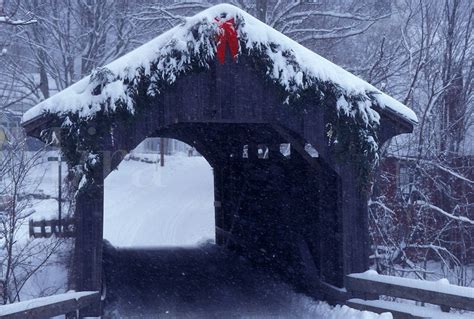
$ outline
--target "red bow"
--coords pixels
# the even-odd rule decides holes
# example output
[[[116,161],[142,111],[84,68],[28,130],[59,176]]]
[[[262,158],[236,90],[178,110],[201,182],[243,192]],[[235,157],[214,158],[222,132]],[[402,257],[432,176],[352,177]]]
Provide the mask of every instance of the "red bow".
[[[224,65],[225,59],[225,54],[227,45],[228,43],[232,56],[232,57],[235,62],[237,57],[239,48],[239,44],[237,34],[235,27],[235,22],[233,17],[228,20],[223,21],[216,17],[215,20],[219,25],[219,29],[217,41],[217,57],[220,63]]]

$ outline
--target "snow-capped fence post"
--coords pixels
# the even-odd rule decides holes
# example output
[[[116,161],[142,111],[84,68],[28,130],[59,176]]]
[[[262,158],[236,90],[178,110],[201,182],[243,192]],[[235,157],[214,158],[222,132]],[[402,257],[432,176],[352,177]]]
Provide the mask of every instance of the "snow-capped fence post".
[[[40,224],[41,234],[41,235],[44,239],[46,236],[46,222],[43,218],[43,220],[41,220]]]

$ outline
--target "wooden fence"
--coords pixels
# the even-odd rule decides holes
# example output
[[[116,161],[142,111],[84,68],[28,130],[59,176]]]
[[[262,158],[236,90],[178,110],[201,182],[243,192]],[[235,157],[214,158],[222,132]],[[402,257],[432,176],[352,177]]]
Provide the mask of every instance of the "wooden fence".
[[[74,292],[34,299],[0,306],[0,319],[42,319],[62,315],[67,315],[68,318],[80,318],[80,310],[90,305],[100,302],[100,296],[99,292]]]
[[[391,276],[379,275],[375,272],[369,271],[365,273],[347,275],[346,286],[348,291],[348,295],[352,298],[347,301],[348,306],[356,309],[372,311],[378,313],[391,312],[395,319],[443,318],[458,318],[458,315],[448,313],[451,308],[455,308],[470,311],[474,311],[474,288],[456,286],[442,281],[437,282],[395,277]],[[378,300],[380,296],[407,299],[418,302],[404,303],[386,300]],[[437,307],[432,306],[428,307],[424,306],[425,303],[441,306],[442,311]]]
[[[45,220],[37,221],[29,220],[29,236],[35,238],[50,238],[53,234],[58,237],[75,237],[75,223],[73,218],[68,218],[66,219],[62,219],[60,224],[59,220]]]

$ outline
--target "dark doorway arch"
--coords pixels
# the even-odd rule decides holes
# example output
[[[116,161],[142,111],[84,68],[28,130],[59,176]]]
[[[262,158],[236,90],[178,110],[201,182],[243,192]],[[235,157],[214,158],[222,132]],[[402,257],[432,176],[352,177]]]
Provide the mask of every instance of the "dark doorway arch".
[[[217,244],[246,257],[257,267],[262,267],[278,273],[297,289],[320,297],[322,282],[338,288],[344,286],[344,278],[342,200],[342,186],[341,179],[334,169],[320,157],[313,158],[304,149],[306,141],[293,132],[288,131],[287,136],[283,137],[281,129],[265,123],[176,123],[153,131],[149,136],[178,139],[194,147],[212,166],[214,173],[214,182],[216,237]],[[290,149],[289,156],[281,151],[281,145],[289,145]],[[266,151],[266,156],[258,156],[263,147]]]
[[[137,248],[165,246],[172,247],[196,245],[197,243],[215,239],[214,193],[212,168],[208,162],[187,144],[178,140],[166,139],[164,152],[166,151],[164,166],[161,165],[160,146],[162,138],[145,139],[138,147],[128,154],[116,169],[108,175],[104,182],[104,239],[108,241],[113,245],[120,248],[133,247]]]
[[[334,286],[343,287],[343,273],[342,243],[341,183],[338,174],[321,158],[313,158],[311,163],[269,124],[217,123],[180,123],[155,131],[155,135],[179,139],[193,145],[208,161],[214,169],[214,183],[216,226],[216,243],[238,252],[261,266],[268,267],[279,272],[292,283],[307,291],[316,289],[309,284],[320,279]],[[285,156],[281,151],[281,145],[287,143],[291,146],[290,156]],[[263,147],[266,151],[266,156],[258,156]],[[248,148],[246,157],[243,153],[244,147]]]

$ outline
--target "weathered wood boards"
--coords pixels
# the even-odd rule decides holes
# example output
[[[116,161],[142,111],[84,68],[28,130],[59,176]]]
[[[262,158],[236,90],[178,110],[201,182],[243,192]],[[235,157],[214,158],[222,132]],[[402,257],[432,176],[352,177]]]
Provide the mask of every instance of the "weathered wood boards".
[[[370,272],[347,275],[346,287],[350,295],[357,297],[348,300],[347,304],[354,308],[379,312],[394,311],[395,318],[430,318],[433,311],[423,307],[415,307],[415,306],[386,301],[376,300],[363,300],[366,299],[377,299],[381,295],[417,301],[441,306],[445,310],[452,308],[474,311],[474,288],[457,286],[446,283],[426,281],[388,276],[375,274]],[[438,311],[438,316],[449,316]]]

